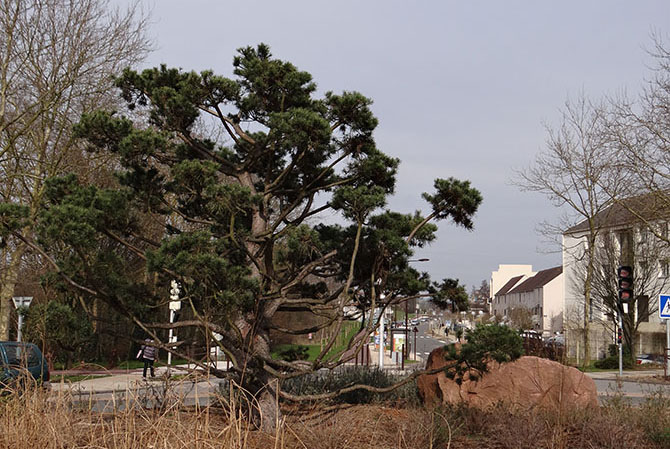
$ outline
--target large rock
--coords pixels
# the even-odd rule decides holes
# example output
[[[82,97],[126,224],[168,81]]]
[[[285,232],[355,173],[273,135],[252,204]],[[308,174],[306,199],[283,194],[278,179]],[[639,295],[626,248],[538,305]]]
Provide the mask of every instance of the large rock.
[[[445,403],[453,403],[464,402],[474,407],[483,408],[502,402],[516,408],[528,409],[535,406],[558,411],[578,408],[597,407],[597,390],[593,380],[578,370],[547,359],[525,356],[513,362],[503,364],[491,363],[488,372],[477,381],[466,378],[460,386],[442,372],[432,375],[422,375],[417,380],[420,395],[426,405],[433,406]],[[430,353],[427,363],[426,369],[442,368],[447,365],[444,355],[444,348],[437,348]]]

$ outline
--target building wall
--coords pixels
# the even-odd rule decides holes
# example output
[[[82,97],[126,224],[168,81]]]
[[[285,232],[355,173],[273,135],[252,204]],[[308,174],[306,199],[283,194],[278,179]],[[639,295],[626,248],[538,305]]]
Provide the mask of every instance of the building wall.
[[[508,264],[500,264],[497,271],[492,272],[490,284],[490,298],[494,297],[495,293],[499,291],[509,280],[516,276],[523,275],[527,277],[532,276],[536,273],[532,271],[532,265]]]
[[[578,361],[583,355],[584,302],[583,297],[583,286],[578,284],[579,275],[578,270],[583,269],[578,262],[586,250],[586,237],[563,235],[563,273],[564,301],[563,320],[566,337],[566,351],[568,357]],[[636,353],[662,353],[665,343],[664,326],[661,322],[658,312],[658,296],[654,294],[649,297],[649,309],[653,311],[649,318],[649,322],[642,322],[639,326],[635,347]],[[614,343],[614,322],[608,322],[604,312],[595,309],[593,319],[590,323],[590,350],[592,357],[605,358],[608,345]],[[659,261],[652,261],[658,269],[659,273],[652,287],[648,287],[648,291],[670,291],[670,281],[662,276]],[[641,239],[639,230],[635,230],[633,239],[637,245]],[[602,245],[602,234],[595,245]],[[644,253],[642,248],[635,251]]]
[[[542,289],[542,301],[543,313],[542,326],[543,330],[553,333],[563,331],[564,274],[561,274],[545,285]]]
[[[563,312],[564,286],[563,275],[561,274],[542,287],[537,288],[532,291],[509,293],[505,295],[499,295],[494,298],[492,305],[493,313],[503,317],[508,315],[512,308],[523,307],[530,310],[538,324],[539,330],[553,333],[558,332],[563,330]],[[525,276],[518,281],[517,286],[529,278]]]
[[[491,313],[498,316],[506,316],[509,311],[514,305],[518,305],[520,301],[519,294],[512,295],[508,294],[506,295],[499,295],[494,297],[492,302]],[[516,286],[523,282],[530,277],[525,275],[514,285]],[[513,277],[519,276],[519,274],[515,274],[505,281],[500,287],[504,286],[506,282]]]

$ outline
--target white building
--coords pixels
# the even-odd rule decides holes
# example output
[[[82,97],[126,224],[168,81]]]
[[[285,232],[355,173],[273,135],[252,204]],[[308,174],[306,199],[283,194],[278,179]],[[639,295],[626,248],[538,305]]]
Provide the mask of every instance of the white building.
[[[500,264],[497,271],[493,271],[491,275],[490,285],[490,298],[493,299],[496,293],[500,291],[513,277],[524,276],[528,277],[533,276],[536,274],[532,269],[532,265],[510,264]]]
[[[584,221],[564,231],[562,242],[565,304],[566,351],[568,357],[578,360],[584,355],[583,340],[586,314],[588,318],[590,358],[601,358],[607,356],[607,347],[615,341],[615,318],[611,304],[617,300],[616,285],[616,270],[618,265],[632,265],[634,273],[634,286],[636,301],[630,311],[630,316],[638,325],[638,333],[635,338],[635,352],[640,353],[662,353],[664,345],[664,328],[658,315],[658,293],[670,292],[670,271],[668,267],[670,253],[662,237],[668,235],[668,223],[663,220],[648,220],[642,223],[639,217],[648,217],[658,212],[645,196],[627,200],[626,206],[617,202],[593,218],[595,225],[594,275],[591,282],[592,298],[590,306],[585,308],[585,277],[589,230],[588,223]],[[611,293],[605,295],[608,283],[612,284]],[[631,211],[633,205],[638,212],[634,215]],[[598,283],[606,287],[597,288]]]
[[[504,319],[508,319],[512,311],[517,308],[523,308],[531,312],[533,324],[536,330],[551,334],[563,331],[563,311],[564,285],[562,273],[562,267],[555,267],[540,271],[536,273],[532,272],[532,266],[522,266],[531,268],[523,274],[518,274],[510,278],[494,295],[492,302],[492,312]]]

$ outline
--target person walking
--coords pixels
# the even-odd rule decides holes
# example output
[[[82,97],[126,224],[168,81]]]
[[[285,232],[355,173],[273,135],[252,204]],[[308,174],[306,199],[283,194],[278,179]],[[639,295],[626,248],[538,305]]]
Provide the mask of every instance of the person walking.
[[[155,377],[154,368],[154,363],[156,356],[156,348],[152,346],[153,340],[149,338],[145,339],[145,344],[141,348],[137,355],[138,359],[142,358],[144,363],[143,372],[143,378],[146,379],[147,372],[147,368],[150,368],[150,374],[152,378]]]

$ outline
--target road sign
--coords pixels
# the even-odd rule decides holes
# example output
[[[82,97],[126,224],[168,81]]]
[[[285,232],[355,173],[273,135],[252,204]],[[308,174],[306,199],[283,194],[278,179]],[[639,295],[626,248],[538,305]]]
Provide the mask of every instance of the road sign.
[[[661,319],[669,319],[670,321],[670,295],[660,295],[659,298],[659,314]]]

